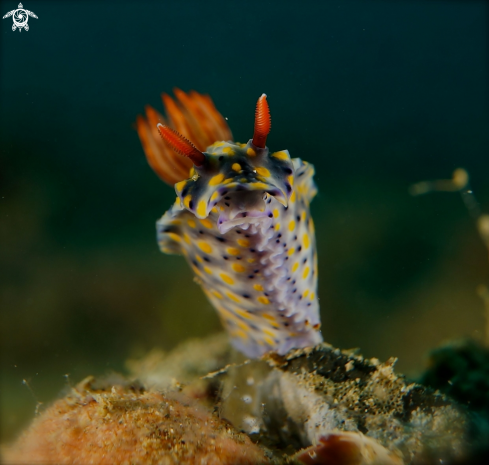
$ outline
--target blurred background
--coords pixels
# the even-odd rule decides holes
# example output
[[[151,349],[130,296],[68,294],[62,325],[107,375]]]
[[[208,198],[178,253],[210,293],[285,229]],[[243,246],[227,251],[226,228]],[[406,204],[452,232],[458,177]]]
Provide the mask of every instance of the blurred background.
[[[217,318],[181,257],[161,255],[155,242],[155,222],[173,202],[174,192],[149,169],[134,128],[134,120],[147,103],[162,111],[160,93],[178,88],[208,93],[227,120],[237,141],[246,142],[252,135],[255,100],[263,92],[268,94],[273,124],[267,145],[273,150],[285,149],[315,165],[319,194],[312,204],[319,249],[319,292],[325,340],[341,348],[360,347],[365,356],[399,357],[398,370],[414,376],[423,369],[427,351],[446,340],[470,336],[481,340],[485,328],[483,305],[474,289],[481,283],[489,284],[489,258],[459,194],[437,193],[414,198],[407,193],[410,184],[425,179],[448,178],[459,165],[471,173],[471,185],[484,211],[489,212],[489,133],[488,4],[483,1],[334,0],[326,1],[88,1],[70,2],[25,0],[24,7],[39,16],[29,20],[30,31],[12,32],[12,18],[2,19],[0,69],[0,338],[1,348],[0,421],[3,442],[9,440],[33,417],[37,401],[47,404],[69,383],[75,383],[86,376],[124,370],[124,361],[158,347],[168,350],[187,338],[208,335],[221,329]],[[18,0],[0,1],[1,15],[17,8]]]

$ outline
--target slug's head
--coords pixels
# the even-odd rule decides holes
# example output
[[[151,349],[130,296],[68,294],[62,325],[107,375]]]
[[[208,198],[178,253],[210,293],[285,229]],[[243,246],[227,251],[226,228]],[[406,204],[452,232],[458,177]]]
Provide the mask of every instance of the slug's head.
[[[201,219],[205,218],[212,212],[219,213],[217,224],[220,231],[224,233],[236,226],[246,227],[251,224],[266,224],[269,220],[270,210],[267,206],[271,196],[283,205],[287,206],[293,187],[293,167],[288,151],[270,153],[266,145],[266,139],[271,127],[270,116],[266,95],[262,94],[258,101],[256,109],[254,136],[247,144],[238,144],[231,142],[217,142],[208,147],[206,152],[201,152],[188,140],[167,126],[158,123],[158,129],[163,139],[182,155],[191,159],[194,165],[190,173],[191,177],[175,184],[176,193],[180,199],[182,206]]]

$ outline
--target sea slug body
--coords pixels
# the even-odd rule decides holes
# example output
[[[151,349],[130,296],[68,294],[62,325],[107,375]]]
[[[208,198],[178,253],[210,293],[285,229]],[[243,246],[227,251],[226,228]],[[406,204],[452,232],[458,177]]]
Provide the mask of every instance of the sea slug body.
[[[200,285],[215,308],[235,347],[249,357],[256,358],[272,350],[282,355],[291,349],[316,345],[322,341],[317,294],[317,261],[313,220],[310,215],[309,204],[317,191],[313,181],[314,167],[298,158],[291,159],[287,150],[270,153],[264,142],[271,126],[265,94],[258,100],[254,138],[245,144],[223,141],[214,142],[202,153],[184,137],[166,125],[158,124],[158,129],[165,142],[194,162],[187,179],[183,179],[175,183],[176,201],[157,223],[158,244],[163,252],[183,254],[194,272]],[[138,128],[142,142],[147,131],[143,121],[138,120]],[[200,120],[200,127],[205,127],[205,121]]]

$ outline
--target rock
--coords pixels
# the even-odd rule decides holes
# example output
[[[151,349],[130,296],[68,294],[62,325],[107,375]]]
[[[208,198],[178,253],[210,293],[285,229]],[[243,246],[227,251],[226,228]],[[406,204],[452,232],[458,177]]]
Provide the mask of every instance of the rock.
[[[298,449],[312,445],[324,449],[325,438],[344,433],[343,439],[360,451],[377,450],[370,461],[364,455],[358,463],[438,463],[465,457],[468,449],[466,440],[469,424],[466,414],[446,397],[420,385],[407,382],[393,371],[394,358],[382,364],[377,359],[367,360],[360,356],[338,350],[325,343],[313,348],[294,350],[283,356],[271,354],[260,361],[229,368],[219,375],[224,382],[222,415],[239,429],[243,430],[273,450]],[[378,458],[383,455],[390,458],[382,461]]]
[[[285,355],[270,354],[259,360],[245,360],[231,349],[225,336],[218,336],[186,342],[168,354],[154,351],[141,360],[128,362],[135,381],[97,383],[91,378],[80,384],[65,398],[57,401],[38,417],[6,455],[7,463],[31,463],[35,458],[42,463],[145,464],[161,463],[214,464],[292,464],[365,465],[438,464],[446,461],[464,463],[470,451],[467,439],[471,427],[466,412],[444,395],[415,383],[409,383],[394,371],[394,358],[384,363],[324,344],[311,348],[291,351]]]
[[[471,433],[472,448],[481,458],[480,463],[489,463],[489,347],[471,339],[462,339],[448,342],[434,349],[429,353],[427,367],[420,380],[423,384],[438,390],[453,399],[470,412],[472,422]]]

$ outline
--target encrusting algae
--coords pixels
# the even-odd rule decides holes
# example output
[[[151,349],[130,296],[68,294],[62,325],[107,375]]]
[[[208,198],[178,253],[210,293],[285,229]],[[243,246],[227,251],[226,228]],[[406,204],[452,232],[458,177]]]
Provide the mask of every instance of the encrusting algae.
[[[41,464],[50,465],[87,464],[108,465],[130,464],[147,465],[206,464],[210,465],[233,464],[255,464],[267,462],[264,452],[244,434],[240,433],[192,399],[173,393],[167,395],[154,391],[147,391],[140,386],[128,384],[97,384],[93,378],[87,378],[72,390],[65,398],[58,400],[38,417],[23,434],[14,447],[4,454],[3,463],[33,465]]]

